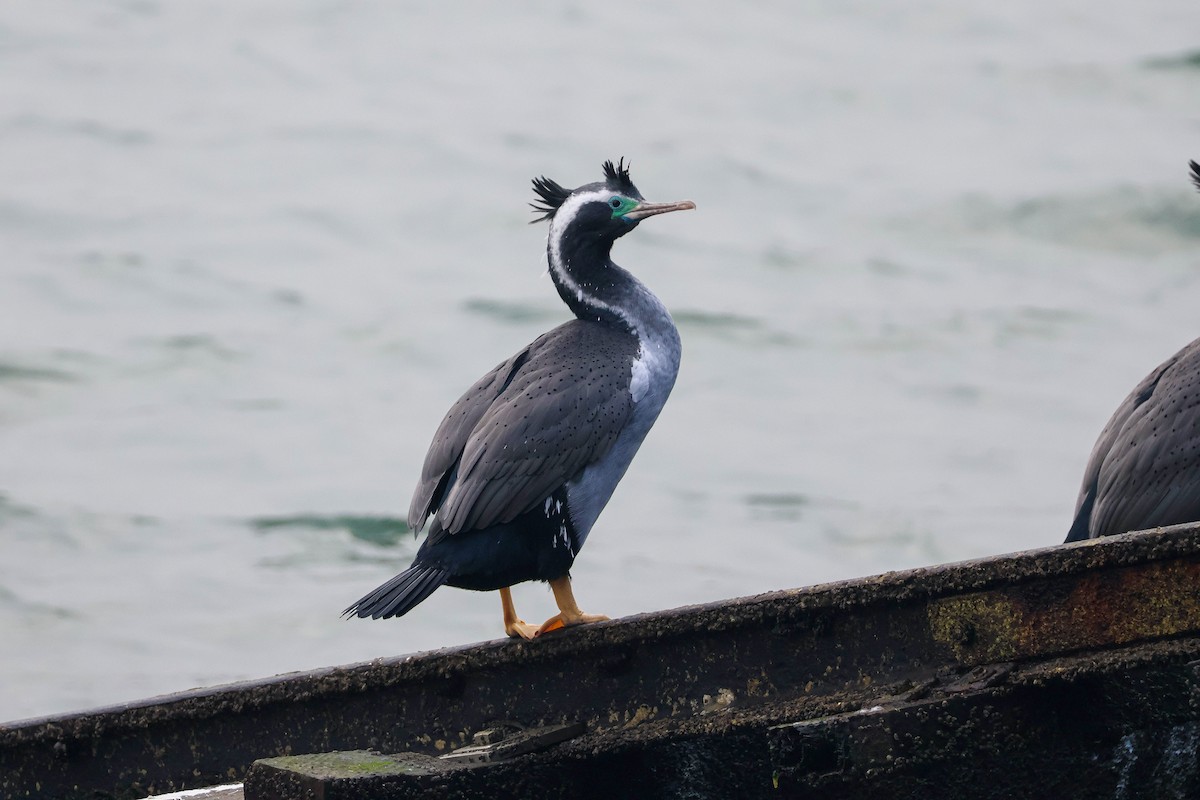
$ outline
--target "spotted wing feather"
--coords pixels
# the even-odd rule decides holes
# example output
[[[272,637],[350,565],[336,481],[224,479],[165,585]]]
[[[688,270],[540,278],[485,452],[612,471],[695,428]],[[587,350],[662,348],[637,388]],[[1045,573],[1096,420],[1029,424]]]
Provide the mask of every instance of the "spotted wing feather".
[[[1200,342],[1198,338],[1146,377],[1118,408],[1099,437],[1088,464],[1077,505],[1077,518],[1067,541],[1184,522],[1200,520]]]
[[[438,513],[432,537],[509,522],[543,502],[554,490],[608,452],[632,413],[633,403],[629,391],[631,365],[638,346],[631,334],[596,323],[575,319],[542,336],[523,351],[524,358],[509,360],[516,367],[505,372],[506,380],[485,408],[479,409],[480,399],[471,401],[459,424],[469,417],[475,420],[466,438],[458,428],[443,444],[433,470],[428,462],[417,497],[432,485],[428,510]],[[492,392],[498,384],[494,377],[482,394]],[[461,442],[457,456],[452,450]]]
[[[504,389],[528,356],[529,347],[498,365],[469,388],[449,410],[438,427],[425,459],[421,476],[410,505],[407,522],[412,530],[420,531],[430,515],[435,512],[445,488],[443,484],[455,473],[457,463],[472,432],[480,419]]]

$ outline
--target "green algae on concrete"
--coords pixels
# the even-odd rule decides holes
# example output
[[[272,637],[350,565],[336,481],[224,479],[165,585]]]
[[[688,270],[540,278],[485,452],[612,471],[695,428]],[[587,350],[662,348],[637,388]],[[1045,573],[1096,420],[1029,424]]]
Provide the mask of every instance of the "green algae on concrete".
[[[371,797],[387,797],[397,791],[397,781],[419,793],[428,786],[428,782],[460,769],[457,765],[447,764],[434,757],[417,753],[385,755],[369,750],[352,750],[276,757],[256,761],[246,778],[246,796],[269,800],[303,800],[308,798],[330,800],[345,796],[361,796],[364,791]]]
[[[266,765],[324,779],[332,779],[358,777],[365,774],[396,775],[426,775],[434,772],[420,759],[410,758],[409,754],[395,755],[384,755],[368,750],[353,750],[324,753],[276,757],[261,760]]]
[[[1085,648],[1111,646],[1170,637],[1200,631],[1200,562],[1182,561],[1151,563],[1060,578],[1056,585],[1040,590],[1027,584],[936,599],[929,604],[927,615],[932,638],[949,649],[958,663],[969,666],[1065,653]]]

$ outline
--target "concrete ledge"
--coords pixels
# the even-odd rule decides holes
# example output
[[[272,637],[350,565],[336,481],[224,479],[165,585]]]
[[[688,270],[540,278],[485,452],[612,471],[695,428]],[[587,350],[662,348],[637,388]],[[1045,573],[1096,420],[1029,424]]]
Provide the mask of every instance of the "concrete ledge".
[[[501,641],[194,691],[82,714],[0,725],[0,795],[13,798],[74,796],[99,791],[123,798],[240,780],[255,759],[300,753],[354,750],[441,755],[469,744],[474,733],[504,719],[530,727],[583,723],[589,733],[556,748],[567,756],[611,746],[682,758],[679,742],[690,741],[714,757],[741,726],[801,720],[853,711],[991,663],[1041,661],[1083,652],[1195,637],[1200,633],[1200,525],[1190,525],[626,618],[562,632],[534,642]],[[534,765],[547,756],[525,756]],[[725,735],[703,738],[719,727]]]

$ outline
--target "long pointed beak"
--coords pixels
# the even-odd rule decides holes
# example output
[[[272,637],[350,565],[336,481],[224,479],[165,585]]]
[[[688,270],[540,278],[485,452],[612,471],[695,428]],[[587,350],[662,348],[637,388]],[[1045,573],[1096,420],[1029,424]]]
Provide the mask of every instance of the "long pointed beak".
[[[641,203],[633,210],[622,215],[625,219],[640,220],[655,215],[675,211],[696,209],[695,203],[688,200],[674,202],[662,203],[651,203],[645,202]]]

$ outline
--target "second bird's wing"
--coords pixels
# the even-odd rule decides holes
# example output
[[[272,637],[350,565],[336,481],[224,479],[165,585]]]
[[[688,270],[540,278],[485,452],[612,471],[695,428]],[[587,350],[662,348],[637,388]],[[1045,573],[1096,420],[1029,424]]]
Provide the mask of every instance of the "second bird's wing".
[[[1200,519],[1200,340],[1194,341],[1150,374],[1128,397],[1105,428],[1089,463],[1083,492],[1091,482],[1092,502],[1090,529],[1093,535],[1104,535]]]

